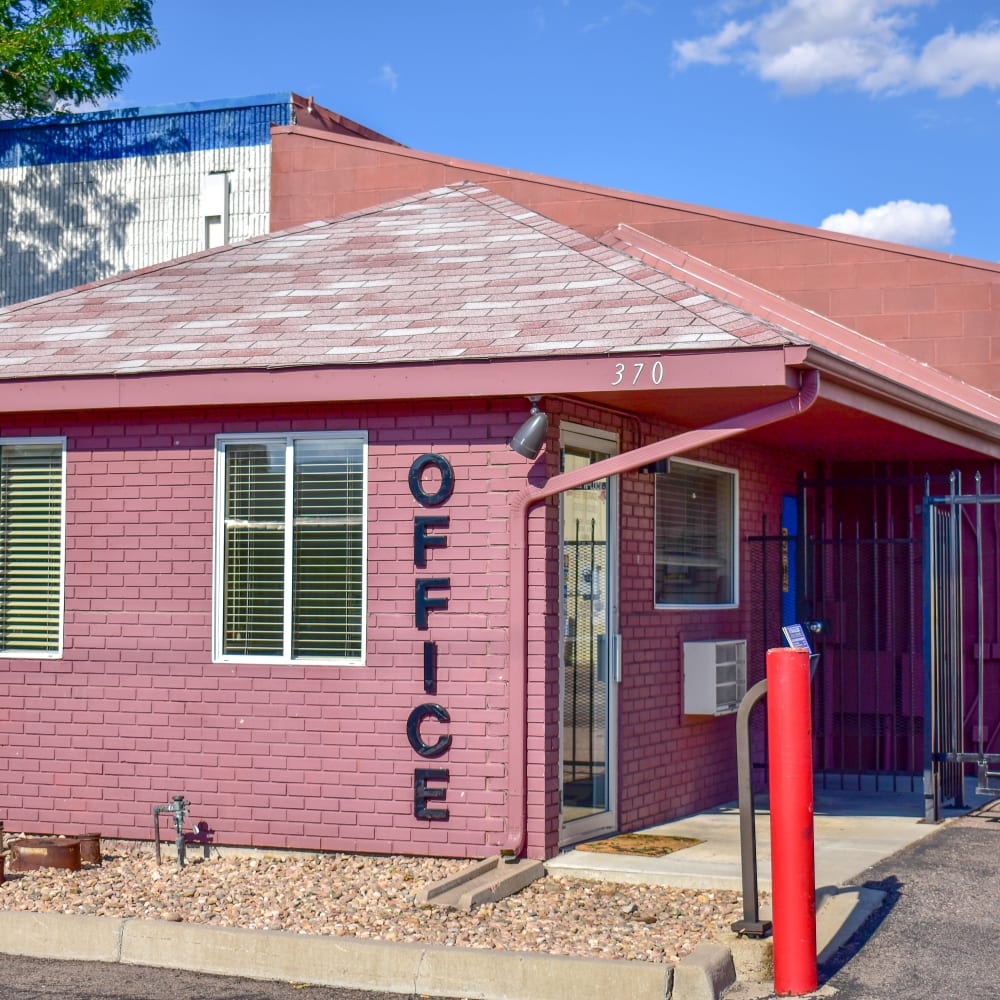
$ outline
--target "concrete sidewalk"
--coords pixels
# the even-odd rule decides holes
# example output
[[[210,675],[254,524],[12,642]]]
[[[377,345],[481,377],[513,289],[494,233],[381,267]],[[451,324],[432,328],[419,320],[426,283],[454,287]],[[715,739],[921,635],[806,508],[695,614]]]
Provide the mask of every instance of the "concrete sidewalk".
[[[938,827],[922,822],[923,792],[899,781],[894,791],[889,779],[883,779],[882,788],[816,789],[814,807],[817,887],[842,885],[873,864],[932,833]],[[549,872],[584,878],[699,888],[742,890],[739,811],[735,803],[647,829],[643,833],[699,839],[701,843],[658,859],[570,850],[545,863]],[[770,890],[770,819],[765,796],[758,796],[756,815],[758,882],[761,892]],[[975,795],[975,781],[971,779],[967,789],[971,809],[988,801]],[[962,814],[965,810],[945,811],[945,818]]]
[[[744,979],[767,979],[768,942],[703,943],[674,968],[667,965],[302,935],[276,931],[252,931],[148,920],[0,911],[0,951],[24,956],[116,962],[262,979],[307,981],[320,985],[393,991],[409,996],[464,997],[486,1000],[606,1000],[623,996],[635,1000],[717,1000],[734,981],[738,966]],[[854,887],[838,888],[865,868],[939,828],[917,822],[922,799],[914,793],[816,793],[817,883],[831,887],[822,894],[817,923],[820,953],[835,951],[881,903],[882,894]],[[571,850],[546,864],[552,873],[616,881],[647,882],[694,887],[740,889],[738,811],[733,807],[724,807],[645,831],[697,837],[705,843],[662,858],[644,859]],[[766,811],[762,811],[758,826],[758,849],[764,886],[769,868]]]

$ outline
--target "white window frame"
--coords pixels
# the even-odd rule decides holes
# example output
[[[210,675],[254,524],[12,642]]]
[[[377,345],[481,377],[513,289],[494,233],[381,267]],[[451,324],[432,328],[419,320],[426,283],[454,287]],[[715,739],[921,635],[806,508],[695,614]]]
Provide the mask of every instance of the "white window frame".
[[[215,435],[215,485],[213,539],[213,627],[212,654],[213,662],[262,663],[295,665],[364,666],[367,648],[368,532],[368,433],[364,430],[351,431],[267,432],[230,433]],[[287,537],[293,526],[289,515],[286,531],[283,613],[284,650],[281,655],[249,655],[223,653],[225,572],[225,446],[236,443],[284,443],[289,459],[294,441],[338,438],[360,441],[362,449],[362,480],[361,495],[362,541],[360,644],[361,654],[357,657],[292,657],[291,649],[292,546],[287,544]],[[293,463],[286,460],[285,483],[286,511],[293,512]]]
[[[657,562],[657,526],[658,522],[657,495],[658,491],[654,482],[653,560],[653,595],[655,608],[664,610],[733,609],[739,606],[740,563],[739,522],[740,503],[739,494],[739,474],[737,469],[689,459],[672,457],[669,461],[673,465],[683,465],[699,467],[730,476],[732,481],[732,567],[731,572],[733,601],[714,603],[661,603],[656,600],[656,579],[659,569]]]
[[[63,658],[65,610],[66,543],[67,463],[67,438],[63,436],[30,437],[0,437],[0,447],[34,445],[59,445],[61,452],[61,490],[59,552],[60,568],[59,572],[58,603],[57,648],[53,650],[25,650],[7,649],[0,646],[0,658],[55,659]]]

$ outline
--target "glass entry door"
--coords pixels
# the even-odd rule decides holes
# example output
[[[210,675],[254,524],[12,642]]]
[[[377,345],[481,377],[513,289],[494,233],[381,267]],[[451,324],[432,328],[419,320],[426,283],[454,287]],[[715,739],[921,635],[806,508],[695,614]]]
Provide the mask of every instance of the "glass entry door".
[[[616,701],[618,676],[616,511],[615,504],[616,479],[604,479],[561,494],[561,560],[562,580],[561,623],[561,844],[576,842],[616,829]],[[591,429],[562,426],[563,470],[572,472],[616,453],[616,441]]]

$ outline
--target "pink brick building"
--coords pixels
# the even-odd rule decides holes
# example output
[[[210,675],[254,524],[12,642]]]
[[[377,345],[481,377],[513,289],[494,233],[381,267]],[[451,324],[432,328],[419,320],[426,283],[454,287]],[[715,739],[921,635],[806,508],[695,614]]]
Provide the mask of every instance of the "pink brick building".
[[[800,472],[824,463],[901,464],[923,471],[992,466],[1000,450],[1000,402],[991,394],[613,219],[586,232],[478,184],[457,183],[12,307],[0,313],[0,356],[5,404],[0,439],[3,669],[0,676],[0,809],[8,829],[149,837],[153,807],[182,792],[219,844],[481,856],[505,850],[541,858],[602,831],[631,830],[735,797],[733,702],[742,671],[759,676],[766,647],[777,641],[763,612],[751,542],[797,492]],[[535,397],[549,423],[537,458],[508,447]]]

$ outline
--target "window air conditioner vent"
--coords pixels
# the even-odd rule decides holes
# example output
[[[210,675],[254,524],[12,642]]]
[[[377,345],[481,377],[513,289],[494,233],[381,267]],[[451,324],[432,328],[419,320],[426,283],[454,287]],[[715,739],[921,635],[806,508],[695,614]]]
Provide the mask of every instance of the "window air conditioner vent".
[[[684,642],[683,646],[684,680],[684,713],[690,715],[722,715],[736,712],[746,691],[746,640]]]

